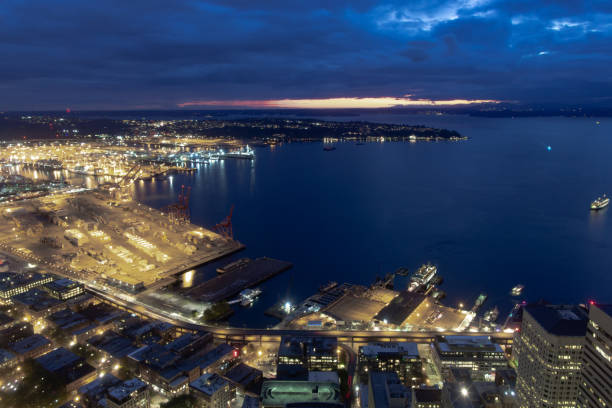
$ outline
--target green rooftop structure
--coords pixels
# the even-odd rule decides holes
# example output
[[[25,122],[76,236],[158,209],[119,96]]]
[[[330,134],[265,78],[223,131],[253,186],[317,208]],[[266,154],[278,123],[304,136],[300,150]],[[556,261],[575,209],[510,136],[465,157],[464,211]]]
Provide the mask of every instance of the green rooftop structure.
[[[267,381],[263,383],[261,394],[263,408],[283,408],[289,404],[300,404],[304,403],[315,404],[318,406],[337,407],[341,406],[342,400],[339,384],[323,382],[297,381]]]

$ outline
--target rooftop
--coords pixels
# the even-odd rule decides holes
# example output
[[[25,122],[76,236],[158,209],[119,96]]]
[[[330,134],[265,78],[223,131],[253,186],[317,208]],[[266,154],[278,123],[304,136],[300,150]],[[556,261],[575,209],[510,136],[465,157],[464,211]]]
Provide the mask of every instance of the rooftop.
[[[52,275],[46,275],[35,272],[32,272],[20,274],[11,272],[2,272],[0,275],[0,291],[5,291],[35,282],[39,282],[50,279]]]
[[[110,373],[106,373],[105,375],[83,386],[78,389],[78,394],[88,396],[89,399],[97,401],[103,398],[107,389],[120,383],[122,381]]]
[[[76,282],[66,278],[62,278],[64,279],[59,279],[49,283],[45,284],[45,287],[53,291],[57,291],[60,292],[66,290],[71,289],[80,285],[80,284]]]
[[[442,398],[442,390],[435,388],[414,388],[414,397],[416,402],[441,402]]]
[[[0,349],[0,365],[1,365],[9,361],[14,359],[16,356],[15,354],[9,351],[4,349]]]
[[[116,386],[112,387],[108,390],[108,397],[113,401],[118,403],[122,403],[130,399],[131,395],[135,392],[143,390],[147,388],[147,386],[144,382],[137,378],[131,378],[133,379],[127,380]]]
[[[321,402],[341,404],[341,396],[339,384],[323,383],[303,381],[265,381],[262,387],[261,397],[264,406],[284,406],[291,403],[314,403]]]
[[[55,372],[63,369],[80,360],[81,360],[81,357],[70,351],[62,347],[60,347],[36,359],[39,364],[48,371]]]
[[[391,353],[398,353],[418,357],[419,355],[417,344],[412,342],[379,342],[377,343],[369,343],[368,345],[360,347],[360,353],[366,356],[371,357],[375,357],[380,354]]]
[[[469,352],[467,351],[483,352],[481,351],[504,353],[500,345],[492,342],[489,336],[469,336],[457,335],[455,336],[446,336],[443,338],[436,341],[436,346],[440,351],[447,352],[464,351]]]
[[[425,295],[405,291],[401,293],[396,297],[375,316],[374,318],[380,321],[385,321],[390,324],[398,326],[402,325],[404,322],[417,307],[427,298]]]
[[[221,389],[230,383],[216,374],[204,374],[194,381],[189,384],[190,387],[197,390],[202,393],[211,396]]]
[[[28,352],[47,345],[51,343],[48,339],[43,336],[38,334],[33,335],[18,341],[9,347],[10,349],[18,355],[27,353]]]
[[[549,333],[558,336],[577,336],[581,337],[585,335],[588,318],[585,310],[577,306],[571,305],[541,305],[529,305],[524,308],[533,318],[541,326]]]

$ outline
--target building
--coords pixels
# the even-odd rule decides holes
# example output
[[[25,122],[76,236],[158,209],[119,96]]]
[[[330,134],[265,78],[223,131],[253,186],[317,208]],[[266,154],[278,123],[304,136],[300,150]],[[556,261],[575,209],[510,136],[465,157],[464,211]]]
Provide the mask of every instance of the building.
[[[320,383],[305,381],[265,381],[262,386],[261,397],[263,408],[280,408],[305,406],[323,408],[340,408],[343,406],[340,388],[340,384],[327,383]]]
[[[259,370],[249,366],[243,363],[239,363],[226,372],[223,377],[230,382],[231,386],[239,390],[242,394],[249,393],[253,395],[259,395],[263,378],[263,373]]]
[[[132,379],[124,381],[118,385],[112,387],[107,390],[106,405],[107,408],[149,408],[151,399],[149,387],[144,382],[137,378],[132,378]]]
[[[41,365],[47,371],[61,379],[65,386],[66,392],[70,393],[77,390],[85,384],[96,378],[96,369],[87,363],[79,356],[62,347],[52,351],[37,358],[35,361]]]
[[[209,373],[228,361],[234,358],[234,348],[227,344],[222,344],[209,351],[203,350],[192,356],[184,357],[165,346],[155,343],[148,346],[144,346],[132,353],[127,357],[138,362],[140,370],[140,376],[143,380],[152,385],[153,389],[168,395],[179,395],[188,391],[190,383],[199,378],[202,374]]]
[[[23,361],[29,358],[35,358],[46,353],[51,350],[52,346],[51,341],[41,335],[35,334],[18,341],[11,345],[10,349],[17,357],[19,361]]]
[[[508,363],[504,351],[499,344],[493,343],[489,336],[468,336],[459,335],[455,336],[450,336],[440,337],[431,345],[433,358],[435,363],[442,374],[447,377],[452,367],[463,367],[471,369],[473,378],[478,381],[485,380],[493,381],[496,369],[503,369],[508,367]]]
[[[368,372],[395,372],[403,383],[409,385],[417,385],[423,383],[423,366],[416,343],[406,342],[378,342],[359,347],[359,353],[358,358],[361,378],[365,378]]]
[[[412,388],[412,401],[411,408],[442,408],[442,390],[437,388],[423,387],[419,388]]]
[[[78,390],[78,398],[81,404],[86,408],[96,408],[101,404],[101,400],[106,399],[106,392],[108,389],[121,383],[120,379],[111,374],[107,373],[102,376],[82,386]]]
[[[4,349],[0,349],[0,369],[6,369],[11,368],[17,365],[18,360],[16,355],[13,353],[9,351]]]
[[[578,406],[582,408],[598,407],[596,408],[612,407],[612,305],[601,305],[591,304],[589,312],[589,321],[587,327],[586,339],[583,351],[580,390]]]
[[[66,278],[47,283],[42,288],[47,291],[52,297],[61,300],[66,300],[77,296],[84,293],[83,285],[79,283]]]
[[[21,274],[8,272],[0,273],[0,298],[7,299],[19,294],[24,293],[33,288],[52,282],[54,278],[52,275],[47,275],[34,272]]]
[[[285,365],[297,365],[302,364],[306,366],[308,370],[315,371],[332,371],[337,369],[338,365],[338,357],[339,351],[337,343],[337,338],[327,337],[309,337],[283,336],[280,343],[278,353],[278,364]]]
[[[476,382],[472,380],[471,370],[466,368],[452,368],[449,380],[445,382],[442,390],[443,408],[518,408],[518,401],[514,389],[515,383],[512,379],[516,380],[512,369],[496,371],[496,382]]]
[[[411,396],[411,389],[406,387],[395,372],[368,372],[368,408],[404,408],[410,406]]]
[[[513,355],[517,365],[517,391],[520,407],[572,407],[576,405],[582,360],[582,349],[586,332],[588,318],[585,310],[576,306],[558,306],[537,304],[525,307],[520,331],[515,336]]]
[[[235,390],[228,381],[216,374],[205,374],[189,384],[190,395],[195,396],[199,403],[198,406],[201,408],[226,408],[235,395]]]

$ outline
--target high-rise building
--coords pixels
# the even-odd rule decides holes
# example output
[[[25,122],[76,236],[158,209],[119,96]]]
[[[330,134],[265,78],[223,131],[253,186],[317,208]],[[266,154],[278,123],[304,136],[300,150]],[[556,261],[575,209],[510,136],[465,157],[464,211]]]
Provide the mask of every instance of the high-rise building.
[[[576,406],[583,346],[588,317],[584,309],[577,306],[532,305],[525,307],[520,331],[515,336],[513,352],[517,365],[517,393],[520,407],[539,407],[544,408]]]
[[[368,372],[396,372],[403,384],[414,385],[420,385],[423,381],[423,366],[416,343],[406,342],[378,342],[359,347],[359,358],[360,376],[366,378]]]
[[[600,305],[592,304],[590,308],[585,345],[583,350],[582,371],[579,400],[578,406],[582,408],[596,408],[612,407],[612,305]]]

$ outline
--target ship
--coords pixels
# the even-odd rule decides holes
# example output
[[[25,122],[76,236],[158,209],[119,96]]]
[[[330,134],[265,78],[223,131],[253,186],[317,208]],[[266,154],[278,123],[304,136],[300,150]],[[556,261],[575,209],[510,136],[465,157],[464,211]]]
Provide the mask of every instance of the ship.
[[[332,146],[327,146],[323,147],[323,150],[326,151],[331,151],[336,150],[336,147]]]
[[[238,159],[254,159],[255,155],[254,150],[247,145],[245,147],[225,153],[222,149],[220,152],[219,157],[225,159],[229,158]]]
[[[499,311],[497,307],[495,306],[494,308],[487,311],[484,315],[484,320],[488,322],[494,323],[497,319],[499,315]]]
[[[420,287],[426,285],[433,279],[437,272],[437,268],[435,266],[428,263],[423,265],[412,275],[410,279],[410,283],[408,289],[410,291],[414,291]]]
[[[512,296],[520,296],[524,288],[524,285],[520,284],[519,284],[512,288],[511,293]]]
[[[216,269],[217,273],[221,274],[234,271],[239,270],[243,268],[252,261],[248,258],[242,258],[238,260],[230,263],[222,267],[220,267]]]
[[[605,194],[601,197],[598,197],[597,199],[592,202],[590,208],[595,211],[602,209],[608,206],[610,201],[610,200]]]
[[[338,285],[338,283],[334,281],[331,281],[326,284],[319,287],[319,291],[322,292],[326,292],[332,289]]]
[[[254,289],[246,289],[240,292],[240,294],[239,294],[241,302],[240,301],[241,306],[246,307],[251,306],[255,300],[262,292],[260,289],[256,288]]]

